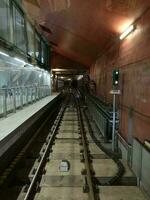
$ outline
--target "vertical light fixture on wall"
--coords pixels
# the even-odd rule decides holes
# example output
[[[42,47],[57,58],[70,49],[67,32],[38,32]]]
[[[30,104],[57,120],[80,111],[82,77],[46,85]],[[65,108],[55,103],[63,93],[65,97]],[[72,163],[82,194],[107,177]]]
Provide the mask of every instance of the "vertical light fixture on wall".
[[[0,54],[4,56],[9,57],[9,55],[5,53],[0,51]]]
[[[134,31],[136,27],[135,26],[133,23],[132,25],[131,25],[121,34],[119,38],[121,39],[119,40],[121,40],[125,39],[128,35]]]

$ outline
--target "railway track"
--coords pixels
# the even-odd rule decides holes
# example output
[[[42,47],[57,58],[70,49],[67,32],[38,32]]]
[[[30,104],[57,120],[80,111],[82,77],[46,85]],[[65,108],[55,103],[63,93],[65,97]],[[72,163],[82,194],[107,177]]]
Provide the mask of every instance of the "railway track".
[[[123,166],[120,161],[100,144],[94,136],[92,128],[88,117],[78,100],[77,96],[69,94],[62,106],[48,134],[42,137],[42,134],[39,135],[41,144],[38,153],[32,157],[32,165],[28,170],[24,169],[26,174],[27,174],[25,180],[21,177],[20,181],[18,181],[14,190],[4,190],[1,195],[1,199],[4,200],[10,199],[11,194],[11,200],[26,200],[30,199],[39,200],[74,200],[78,199],[85,200],[96,200],[101,199],[98,185],[109,185],[113,184],[123,176],[124,170]],[[100,167],[103,162],[106,167],[106,175],[105,170],[102,172]],[[110,165],[114,167],[108,172],[107,166]],[[25,156],[29,158],[28,152]],[[96,178],[103,176],[106,178]],[[24,148],[27,150],[28,145]],[[33,149],[33,155],[34,153],[34,147]],[[17,196],[16,193],[15,188],[17,191]],[[15,194],[13,197],[13,191]],[[17,169],[16,172],[18,174]],[[34,156],[34,163],[33,161]]]

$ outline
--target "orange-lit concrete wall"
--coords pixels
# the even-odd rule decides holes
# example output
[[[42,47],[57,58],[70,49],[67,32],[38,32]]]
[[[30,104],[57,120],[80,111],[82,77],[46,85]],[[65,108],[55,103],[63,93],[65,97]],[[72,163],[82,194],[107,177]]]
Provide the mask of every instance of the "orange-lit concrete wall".
[[[111,101],[112,97],[109,93],[112,87],[112,69],[120,67],[121,77],[121,84],[120,82],[121,93],[120,97],[118,101],[120,109],[120,132],[125,139],[130,143],[132,143],[131,136],[138,138],[142,142],[146,139],[150,139],[150,11],[149,9],[137,22],[136,30],[123,41],[117,41],[103,56],[99,57],[95,63],[91,68],[90,74],[92,79],[96,81],[97,87],[97,94],[103,98],[107,102]]]

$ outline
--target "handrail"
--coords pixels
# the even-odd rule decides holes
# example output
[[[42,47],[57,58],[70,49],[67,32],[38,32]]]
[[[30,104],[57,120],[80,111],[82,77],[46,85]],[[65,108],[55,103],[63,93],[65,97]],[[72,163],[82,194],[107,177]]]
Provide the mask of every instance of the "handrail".
[[[18,108],[22,108],[26,105],[30,104],[39,100],[45,97],[50,95],[50,87],[47,85],[38,86],[32,85],[25,85],[27,86],[22,86],[6,87],[0,88],[0,117],[7,117],[7,114],[12,112],[16,112],[17,107]]]
[[[97,103],[96,100],[95,100],[90,96],[88,96],[89,100],[93,103],[94,103],[95,106],[101,111],[102,115],[108,119],[111,119],[110,115],[111,117],[110,112],[112,111],[108,111],[107,113],[106,108],[106,106],[104,109],[104,106]]]

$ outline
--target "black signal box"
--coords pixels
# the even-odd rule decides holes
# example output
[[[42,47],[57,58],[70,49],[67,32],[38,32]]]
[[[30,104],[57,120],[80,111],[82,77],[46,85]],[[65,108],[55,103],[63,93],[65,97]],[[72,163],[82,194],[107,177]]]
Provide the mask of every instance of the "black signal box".
[[[112,82],[113,86],[118,86],[119,84],[119,76],[120,72],[119,74],[119,69],[113,69],[112,78]]]

